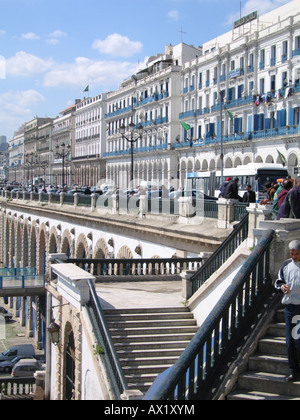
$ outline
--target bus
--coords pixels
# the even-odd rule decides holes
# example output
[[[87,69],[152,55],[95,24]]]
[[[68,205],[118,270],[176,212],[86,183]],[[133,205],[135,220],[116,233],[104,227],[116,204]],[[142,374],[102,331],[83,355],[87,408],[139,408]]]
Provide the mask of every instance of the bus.
[[[239,178],[239,194],[242,198],[246,190],[246,185],[249,184],[256,193],[257,202],[267,198],[267,193],[264,186],[267,182],[277,182],[278,179],[285,179],[290,177],[287,168],[286,168],[279,164],[251,163],[247,165],[239,166],[235,168],[224,168],[223,180],[225,181],[230,176],[232,179]],[[221,171],[196,172],[188,173],[186,187],[187,191],[200,190],[206,194],[212,196],[219,197],[221,186]]]

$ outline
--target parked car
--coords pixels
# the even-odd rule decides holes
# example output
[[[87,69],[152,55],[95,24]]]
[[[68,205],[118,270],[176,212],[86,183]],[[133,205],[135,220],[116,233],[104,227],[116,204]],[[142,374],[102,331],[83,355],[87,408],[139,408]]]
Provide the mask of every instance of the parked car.
[[[33,377],[36,371],[41,369],[41,365],[37,360],[33,359],[22,359],[13,367],[12,371],[11,376],[16,377]]]
[[[7,311],[4,307],[0,307],[0,316],[3,316],[5,318],[5,322],[7,322],[11,320],[12,320],[13,316],[10,312]]]
[[[24,345],[19,345],[13,346],[7,349],[7,350],[0,354],[0,362],[14,359],[17,356],[25,356],[34,357],[35,355],[35,351],[33,345],[29,344],[22,344]]]
[[[32,356],[32,358],[28,356],[18,356],[10,360],[0,362],[0,372],[11,373],[13,368],[20,360],[27,359],[35,360]]]

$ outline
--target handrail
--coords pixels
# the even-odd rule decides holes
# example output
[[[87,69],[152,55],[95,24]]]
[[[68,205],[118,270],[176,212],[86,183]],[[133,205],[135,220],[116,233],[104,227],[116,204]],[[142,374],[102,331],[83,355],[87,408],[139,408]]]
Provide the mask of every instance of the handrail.
[[[261,240],[244,264],[228,288],[178,360],[162,378],[153,384],[144,398],[146,400],[187,400],[204,399],[210,392],[225,365],[239,346],[246,330],[252,323],[254,318],[257,314],[257,305],[264,301],[271,288],[271,280],[269,272],[269,259],[270,245],[275,232],[271,230],[267,230]]]
[[[92,280],[88,280],[88,283],[90,291],[90,300],[88,304],[88,309],[92,310],[92,315],[91,319],[94,329],[94,333],[97,339],[99,345],[104,351],[103,358],[106,363],[106,367],[112,390],[114,393],[115,399],[119,400],[122,393],[129,388],[128,386],[117,354],[107,325],[105,319],[95,288],[94,284]]]
[[[221,245],[201,267],[197,273],[195,273],[191,279],[192,285],[192,294],[196,293],[199,289],[211,276],[214,273],[226,262],[240,245],[247,239],[248,235],[249,213],[247,213],[233,231],[226,239]]]

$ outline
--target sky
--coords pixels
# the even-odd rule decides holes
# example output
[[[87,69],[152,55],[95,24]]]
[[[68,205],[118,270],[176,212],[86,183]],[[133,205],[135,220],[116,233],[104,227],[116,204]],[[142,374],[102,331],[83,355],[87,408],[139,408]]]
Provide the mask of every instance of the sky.
[[[240,7],[244,16],[258,9],[260,15],[289,2],[287,0],[218,0],[40,0],[0,0],[0,135],[6,135],[9,140],[20,126],[37,116],[55,118],[63,110],[87,94],[82,91],[89,85],[89,95],[94,96],[105,92],[117,90],[121,82],[135,73],[146,62],[148,57],[164,52],[166,44],[176,45],[181,42],[198,46],[232,29],[233,22],[240,17]]]

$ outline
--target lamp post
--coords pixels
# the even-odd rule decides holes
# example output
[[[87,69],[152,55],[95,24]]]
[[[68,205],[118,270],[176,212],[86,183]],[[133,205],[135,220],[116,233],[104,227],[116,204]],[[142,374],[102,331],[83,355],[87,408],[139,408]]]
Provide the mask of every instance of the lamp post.
[[[71,151],[71,146],[69,145],[66,146],[65,143],[62,143],[60,147],[58,144],[56,147],[57,153],[56,151],[56,156],[58,159],[62,159],[62,188],[64,188],[65,184],[65,164],[66,160],[69,156]],[[60,148],[61,147],[61,150]]]
[[[125,137],[126,128],[124,124],[120,127],[120,134],[122,135],[122,139],[126,140],[130,143],[131,147],[131,171],[130,176],[131,188],[133,188],[134,170],[134,144],[140,139],[142,139],[143,132],[143,128],[141,124],[137,127],[137,130],[135,130],[135,123],[131,122],[128,127],[129,129],[130,137]],[[139,135],[135,138],[136,133],[137,134]]]

